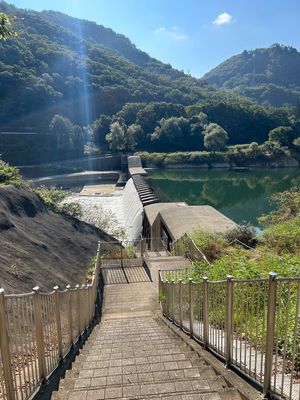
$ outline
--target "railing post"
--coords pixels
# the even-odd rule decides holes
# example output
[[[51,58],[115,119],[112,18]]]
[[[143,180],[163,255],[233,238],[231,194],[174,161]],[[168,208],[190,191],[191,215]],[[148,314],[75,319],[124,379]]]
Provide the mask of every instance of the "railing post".
[[[68,295],[68,316],[69,334],[69,341],[71,346],[73,346],[74,342],[73,331],[73,321],[72,302],[72,293],[70,289],[71,287],[72,286],[68,285],[66,287]]]
[[[158,273],[158,288],[159,298],[161,298],[162,292],[162,284],[161,275],[161,271],[159,268]]]
[[[80,337],[82,332],[81,331],[81,309],[80,292],[79,285],[76,285],[76,296],[77,314],[77,331],[78,337]]]
[[[267,320],[266,342],[265,365],[264,373],[263,392],[263,396],[267,396],[271,387],[272,368],[273,358],[274,337],[275,327],[276,298],[276,294],[277,284],[276,280],[277,274],[272,271],[269,275],[268,305]]]
[[[233,276],[229,275],[227,277],[227,298],[226,315],[225,330],[226,328],[225,335],[225,347],[226,365],[229,365],[231,361],[232,357],[232,337],[233,331],[232,333],[233,323]]]
[[[15,400],[15,395],[12,370],[11,359],[10,347],[9,340],[9,336],[7,328],[6,309],[4,290],[1,287],[0,292],[0,351],[2,358],[3,367],[4,383],[5,388],[6,392],[6,398],[11,400]]]
[[[52,289],[56,292],[54,294],[55,298],[55,302],[56,320],[57,331],[58,349],[58,353],[60,360],[63,358],[62,338],[61,322],[60,313],[60,305],[59,292],[59,288],[60,287],[56,286]]]
[[[204,347],[209,347],[209,308],[208,303],[209,305],[208,296],[208,279],[207,277],[203,277],[203,337]]]
[[[182,279],[179,279],[179,311],[180,317],[179,315],[180,321],[180,328],[182,331],[183,323],[183,296]]]
[[[175,282],[176,281],[172,280],[171,286],[172,290],[171,288],[172,302],[172,322],[174,325],[175,321]]]
[[[166,304],[167,314],[167,318],[170,318],[170,306],[169,289],[169,282],[167,279],[165,283],[166,291]]]
[[[193,334],[193,297],[192,288],[193,282],[191,278],[189,278],[189,313],[190,331],[190,335],[192,338]]]
[[[139,250],[141,250],[141,254],[142,266],[144,262],[144,240],[141,236],[141,247],[140,245],[141,249]]]
[[[44,344],[43,326],[42,315],[42,304],[41,295],[38,287],[33,288],[34,297],[33,295],[34,314],[35,326],[36,336],[37,350],[38,358],[39,378],[44,382],[46,379],[47,374],[46,367],[45,349]]]

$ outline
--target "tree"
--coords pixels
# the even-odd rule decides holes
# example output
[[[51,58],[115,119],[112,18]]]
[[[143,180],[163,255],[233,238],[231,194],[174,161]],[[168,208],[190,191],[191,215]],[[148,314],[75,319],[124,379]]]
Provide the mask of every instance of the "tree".
[[[287,146],[291,145],[294,139],[293,133],[293,129],[291,127],[285,126],[280,126],[274,129],[272,129],[269,133],[269,141],[276,142],[283,146]]]
[[[109,147],[113,152],[124,151],[126,147],[126,136],[125,138],[126,130],[126,125],[120,121],[116,121],[110,124],[110,132],[106,135],[106,139],[109,144]]]
[[[129,151],[134,151],[136,147],[138,138],[143,135],[143,131],[140,125],[132,124],[128,126],[126,133],[126,150]]]
[[[12,20],[13,18],[8,16],[5,14],[0,12],[0,40],[5,40],[10,37],[12,36],[16,36],[16,32],[12,29]]]
[[[106,115],[102,114],[99,119],[96,119],[91,126],[95,145],[100,147],[105,150],[107,146],[106,136],[109,132],[110,131],[111,117]]]
[[[227,141],[228,139],[228,135],[227,133],[222,127],[215,123],[211,123],[206,126],[206,127],[204,131],[204,146],[209,150],[216,151],[224,149]]]
[[[81,126],[74,126],[69,119],[63,116],[56,114],[52,119],[49,128],[50,132],[55,135],[56,143],[57,150],[61,152],[67,152],[72,153],[78,155],[82,155],[83,151],[83,134]]]

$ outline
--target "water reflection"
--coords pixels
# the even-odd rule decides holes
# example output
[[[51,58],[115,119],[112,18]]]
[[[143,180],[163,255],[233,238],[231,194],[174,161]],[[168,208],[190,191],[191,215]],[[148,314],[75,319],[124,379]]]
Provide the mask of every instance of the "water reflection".
[[[149,179],[151,184],[155,189],[161,201],[184,201],[191,205],[195,205],[208,204],[214,207],[238,223],[245,222],[249,222],[255,226],[258,226],[257,217],[272,210],[272,206],[269,202],[270,196],[274,193],[279,192],[300,184],[300,178],[299,169],[280,169],[276,170],[231,171],[207,170],[149,170]]]

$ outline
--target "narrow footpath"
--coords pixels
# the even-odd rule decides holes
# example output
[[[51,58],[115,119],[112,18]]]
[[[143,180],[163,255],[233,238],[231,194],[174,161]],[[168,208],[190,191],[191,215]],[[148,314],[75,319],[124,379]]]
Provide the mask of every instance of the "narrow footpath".
[[[191,400],[195,399],[212,400],[238,400],[243,399],[238,391],[227,384],[223,376],[216,373],[212,366],[208,364],[163,322],[159,315],[158,295],[157,290],[157,270],[161,268],[160,261],[147,262],[148,268],[149,280],[144,282],[127,283],[106,285],[104,295],[104,305],[102,321],[94,330],[64,379],[61,380],[58,392],[53,392],[52,400],[93,400],[116,399],[150,399]],[[178,259],[178,265],[183,261]]]

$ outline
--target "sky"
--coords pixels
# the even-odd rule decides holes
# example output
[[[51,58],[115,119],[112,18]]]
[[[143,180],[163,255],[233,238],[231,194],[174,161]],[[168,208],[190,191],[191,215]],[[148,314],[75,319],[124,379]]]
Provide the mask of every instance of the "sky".
[[[10,3],[22,8],[30,8],[38,11],[45,10],[53,10],[60,11],[69,15],[94,21],[125,35],[139,48],[154,57],[194,76],[200,77],[226,59],[241,52],[245,49],[249,50],[261,47],[267,47],[275,43],[290,45],[300,50],[300,0],[146,0],[6,0]]]

